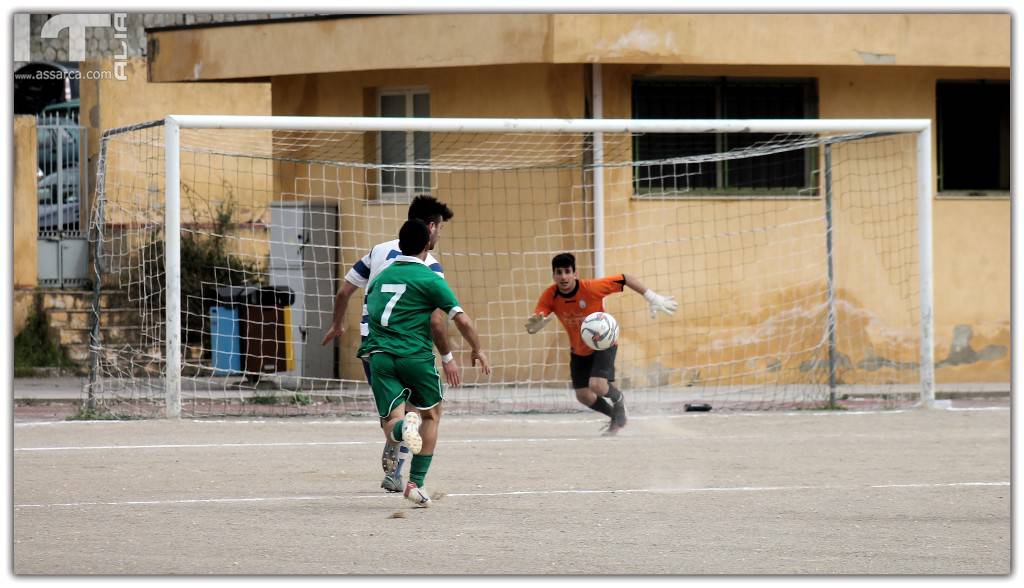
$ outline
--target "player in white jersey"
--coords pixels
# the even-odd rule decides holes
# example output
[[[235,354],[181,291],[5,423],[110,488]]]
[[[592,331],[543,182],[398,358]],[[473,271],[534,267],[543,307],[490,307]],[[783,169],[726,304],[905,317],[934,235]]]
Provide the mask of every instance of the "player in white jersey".
[[[349,269],[336,296],[331,327],[324,336],[322,346],[345,333],[344,316],[351,296],[359,288],[366,289],[376,276],[393,263],[396,257],[401,255],[397,239],[376,245]],[[430,233],[429,250],[433,250],[439,238],[443,223],[451,219],[454,215],[447,205],[430,196],[417,196],[410,205],[408,211],[408,220],[418,219],[427,224]],[[382,457],[382,465],[385,475],[381,485],[387,492],[401,492],[405,489],[402,480],[402,469],[410,454],[407,447],[394,443],[385,431],[385,445]],[[442,366],[447,384],[453,387],[460,385],[459,369],[451,352],[447,337],[447,317],[443,311],[436,310],[430,318],[432,337],[442,359]],[[368,314],[364,295],[360,328],[361,340],[368,336]],[[444,277],[442,266],[429,252],[425,263],[440,276]],[[371,376],[368,362],[363,360],[364,373],[369,384]]]
[[[345,277],[346,281],[366,290],[368,285],[375,279],[378,274],[391,265],[398,256],[402,255],[399,246],[399,239],[389,241],[375,245],[370,252],[365,255],[350,268]],[[361,338],[368,337],[368,321],[366,301],[366,295],[364,294],[360,327]],[[439,276],[444,278],[442,266],[429,252],[424,263]]]

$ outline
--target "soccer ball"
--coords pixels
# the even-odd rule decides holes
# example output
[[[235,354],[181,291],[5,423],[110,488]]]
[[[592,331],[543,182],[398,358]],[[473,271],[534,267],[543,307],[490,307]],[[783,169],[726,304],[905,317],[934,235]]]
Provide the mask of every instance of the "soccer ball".
[[[582,321],[580,329],[582,339],[587,346],[595,350],[604,350],[609,348],[616,343],[619,332],[619,327],[614,317],[610,314],[603,312],[596,312],[589,315]]]

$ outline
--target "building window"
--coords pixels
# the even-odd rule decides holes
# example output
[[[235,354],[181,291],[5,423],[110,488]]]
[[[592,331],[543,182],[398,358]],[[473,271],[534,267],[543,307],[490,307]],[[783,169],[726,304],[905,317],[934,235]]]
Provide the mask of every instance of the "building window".
[[[715,77],[711,78],[634,78],[632,85],[633,119],[789,119],[813,118],[817,116],[817,87],[814,79],[744,79]],[[817,148],[808,148],[755,157],[698,162],[671,162],[634,167],[634,186],[636,195],[651,197],[734,195],[739,196],[812,196],[817,194]],[[734,151],[772,140],[773,134],[649,134],[635,137],[633,147],[633,161],[656,161]]]
[[[938,165],[939,190],[981,196],[1010,191],[1010,89],[1008,81],[985,80],[981,81],[938,81],[936,85]]]
[[[395,202],[410,201],[415,195],[429,192],[431,185],[431,173],[429,169],[431,154],[431,145],[430,134],[425,132],[382,131],[379,137],[379,153],[378,160],[381,166],[380,181],[380,192],[382,199]],[[429,93],[425,90],[387,90],[379,92],[379,115],[383,117],[430,117]]]

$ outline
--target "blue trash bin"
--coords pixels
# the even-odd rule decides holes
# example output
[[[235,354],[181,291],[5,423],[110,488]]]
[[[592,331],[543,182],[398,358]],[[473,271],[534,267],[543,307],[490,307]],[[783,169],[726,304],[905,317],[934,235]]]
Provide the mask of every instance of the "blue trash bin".
[[[215,376],[223,376],[241,373],[241,362],[242,358],[239,314],[237,307],[213,306],[210,310],[212,361]]]

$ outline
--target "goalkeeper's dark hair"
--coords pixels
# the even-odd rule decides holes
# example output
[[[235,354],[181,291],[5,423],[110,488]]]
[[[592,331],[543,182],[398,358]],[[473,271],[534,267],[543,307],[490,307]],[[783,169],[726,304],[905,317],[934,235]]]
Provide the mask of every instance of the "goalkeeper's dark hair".
[[[552,269],[553,273],[557,268],[570,268],[574,271],[576,271],[576,261],[574,255],[570,253],[561,253],[553,257],[552,262]]]
[[[444,203],[439,201],[434,197],[421,195],[414,198],[409,206],[407,218],[410,220],[415,219],[428,223],[432,222],[437,223],[450,220],[454,215],[453,211]]]
[[[418,219],[413,219],[405,222],[399,232],[399,247],[403,255],[412,256],[417,256],[426,249],[430,239],[430,233],[427,224]]]

